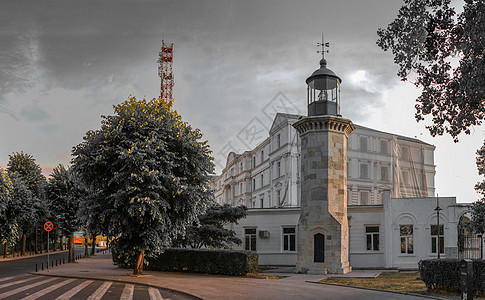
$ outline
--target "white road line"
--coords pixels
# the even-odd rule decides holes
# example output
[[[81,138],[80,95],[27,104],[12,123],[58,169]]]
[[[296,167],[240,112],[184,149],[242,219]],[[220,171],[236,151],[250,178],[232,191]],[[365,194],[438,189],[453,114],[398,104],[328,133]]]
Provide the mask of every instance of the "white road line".
[[[51,292],[65,285],[74,281],[76,279],[68,279],[54,285],[52,285],[35,293],[21,299],[22,300],[34,300]]]
[[[8,277],[0,278],[0,282],[6,281],[20,277],[25,276],[23,275],[18,275],[16,276],[12,276]]]
[[[59,278],[49,278],[49,279],[41,281],[36,282],[29,285],[23,286],[16,289],[5,292],[0,294],[0,299],[3,299],[10,296],[21,292],[29,289],[52,281],[57,279]]]
[[[87,280],[78,285],[72,289],[56,298],[55,300],[67,300],[74,296],[76,294],[83,289],[93,282],[92,280]]]
[[[126,284],[122,294],[120,298],[120,300],[131,300],[133,299],[134,289],[134,285],[132,284]]]
[[[161,295],[159,290],[151,287],[149,289],[148,287],[149,297],[150,295],[150,300],[163,300],[163,297]]]
[[[36,278],[32,276],[32,277],[26,279],[14,281],[12,282],[1,284],[0,283],[0,288],[2,288],[18,284],[33,280]]]
[[[100,300],[112,284],[112,282],[105,282],[87,299],[90,300]]]

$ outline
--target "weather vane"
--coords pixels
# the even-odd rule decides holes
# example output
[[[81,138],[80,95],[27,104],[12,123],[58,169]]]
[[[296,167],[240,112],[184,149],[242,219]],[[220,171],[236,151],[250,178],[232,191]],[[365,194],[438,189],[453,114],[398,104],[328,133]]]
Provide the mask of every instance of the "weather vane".
[[[325,53],[329,53],[329,50],[326,50],[325,47],[329,48],[329,42],[324,43],[324,36],[322,32],[322,40],[321,44],[319,41],[317,44],[318,47],[321,47],[321,50],[317,50],[317,53],[321,53],[322,55],[322,59],[324,59],[324,55]]]

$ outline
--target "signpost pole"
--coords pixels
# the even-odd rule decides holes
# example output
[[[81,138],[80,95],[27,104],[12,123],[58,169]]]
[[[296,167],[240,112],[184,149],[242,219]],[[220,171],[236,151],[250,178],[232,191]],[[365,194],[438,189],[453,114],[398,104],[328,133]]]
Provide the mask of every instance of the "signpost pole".
[[[47,231],[47,268],[49,271],[49,231]]]

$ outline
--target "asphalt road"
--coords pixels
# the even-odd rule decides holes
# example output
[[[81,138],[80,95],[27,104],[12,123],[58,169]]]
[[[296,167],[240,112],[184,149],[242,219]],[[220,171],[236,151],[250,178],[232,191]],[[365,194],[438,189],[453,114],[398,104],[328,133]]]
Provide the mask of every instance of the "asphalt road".
[[[39,271],[43,262],[45,268],[47,264],[47,254],[44,255],[19,259],[9,260],[3,261],[0,257],[0,278],[8,277],[12,276],[19,275],[35,271],[35,265],[38,264]],[[62,260],[63,258],[67,264],[68,254],[67,252],[58,253],[60,252],[49,252],[49,260],[52,261],[58,259]],[[76,247],[75,250],[76,255],[84,255],[84,248],[80,247]]]

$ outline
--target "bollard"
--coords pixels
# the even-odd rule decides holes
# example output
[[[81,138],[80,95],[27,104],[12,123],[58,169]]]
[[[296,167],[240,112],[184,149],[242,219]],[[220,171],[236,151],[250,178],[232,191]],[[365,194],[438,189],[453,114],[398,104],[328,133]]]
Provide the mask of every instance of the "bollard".
[[[461,285],[461,299],[464,300],[473,300],[474,294],[474,292],[475,294],[473,280],[474,282],[473,265],[473,261],[470,259],[465,259],[460,262]]]
[[[58,260],[56,258],[55,263],[56,261],[56,266],[58,266]]]
[[[65,264],[65,260],[66,259],[62,258],[62,264]]]
[[[42,272],[44,269],[44,265],[42,261],[41,268]]]
[[[52,259],[51,263],[51,267],[54,267],[54,261]]]
[[[38,272],[38,266],[39,265],[35,264],[35,272]]]

